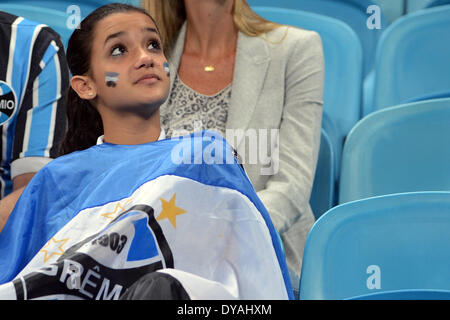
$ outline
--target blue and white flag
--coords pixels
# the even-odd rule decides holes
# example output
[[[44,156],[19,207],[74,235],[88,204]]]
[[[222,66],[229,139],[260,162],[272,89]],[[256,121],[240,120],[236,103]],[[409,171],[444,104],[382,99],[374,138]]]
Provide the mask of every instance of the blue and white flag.
[[[38,172],[23,193],[0,236],[0,299],[119,299],[131,285],[144,275],[154,272],[164,273],[176,279],[191,299],[292,299],[293,295],[282,248],[268,214],[242,168],[235,160],[231,147],[216,133],[201,132],[177,139],[169,139],[141,145],[117,145],[106,143],[56,159]]]

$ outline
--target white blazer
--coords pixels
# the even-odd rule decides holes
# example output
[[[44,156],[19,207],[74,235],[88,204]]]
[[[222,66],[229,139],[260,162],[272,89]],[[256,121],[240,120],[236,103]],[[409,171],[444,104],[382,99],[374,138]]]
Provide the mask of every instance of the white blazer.
[[[261,175],[265,167],[262,163],[249,164],[249,142],[243,138],[228,141],[240,154],[245,170],[260,198],[266,207],[276,228],[282,237],[289,268],[299,276],[305,241],[308,233],[314,222],[314,217],[309,202],[315,171],[320,143],[324,77],[324,64],[321,38],[316,32],[284,26],[258,37],[251,37],[239,32],[238,37],[231,101],[228,112],[227,129],[255,130],[262,129],[279,129],[279,170],[273,175]],[[171,65],[171,70],[178,70],[184,46],[186,22],[179,33],[171,54],[168,58]],[[276,152],[272,150],[271,157],[275,162]],[[163,104],[161,108],[162,115],[166,111]],[[175,77],[171,76],[171,89]],[[270,145],[270,133],[267,141]]]

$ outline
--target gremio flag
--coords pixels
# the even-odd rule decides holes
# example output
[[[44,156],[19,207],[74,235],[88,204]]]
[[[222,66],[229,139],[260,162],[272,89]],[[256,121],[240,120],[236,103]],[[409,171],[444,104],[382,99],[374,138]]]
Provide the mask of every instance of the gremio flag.
[[[36,174],[20,198],[0,236],[0,299],[119,299],[136,280],[149,273],[158,272],[176,279],[191,299],[284,299],[293,297],[284,256],[279,240],[268,215],[241,166],[236,162],[231,147],[217,134],[205,131],[176,139],[168,139],[141,145],[116,145],[105,143],[55,159]]]

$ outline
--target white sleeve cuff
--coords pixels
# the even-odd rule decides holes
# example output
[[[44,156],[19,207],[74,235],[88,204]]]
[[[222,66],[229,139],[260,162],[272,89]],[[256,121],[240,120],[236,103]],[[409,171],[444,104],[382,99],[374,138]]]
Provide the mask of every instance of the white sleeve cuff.
[[[27,157],[14,160],[11,164],[11,180],[18,176],[22,174],[29,173],[34,173],[38,171],[50,162],[53,158],[41,157]]]

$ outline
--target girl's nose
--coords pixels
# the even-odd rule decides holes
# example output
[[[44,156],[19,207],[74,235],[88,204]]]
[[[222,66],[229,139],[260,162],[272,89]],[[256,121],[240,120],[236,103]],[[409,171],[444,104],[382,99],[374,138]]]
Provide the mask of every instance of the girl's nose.
[[[138,55],[138,59],[135,66],[137,69],[144,67],[153,67],[154,65],[154,60],[152,56],[152,54],[147,51],[140,49]]]

